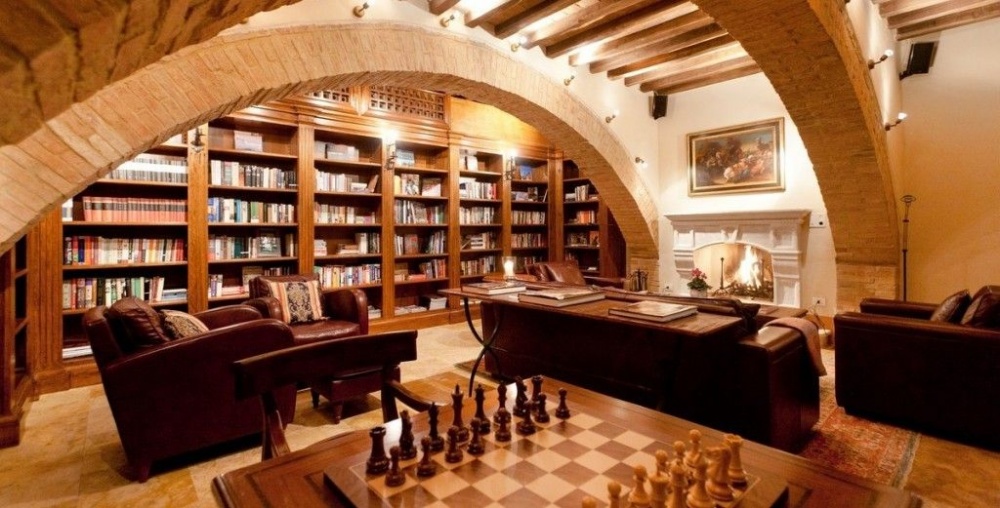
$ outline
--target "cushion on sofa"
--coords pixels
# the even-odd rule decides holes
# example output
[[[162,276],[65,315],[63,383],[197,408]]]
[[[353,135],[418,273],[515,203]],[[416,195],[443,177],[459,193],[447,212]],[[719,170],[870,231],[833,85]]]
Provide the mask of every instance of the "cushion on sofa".
[[[308,281],[267,282],[271,293],[278,301],[281,308],[283,321],[290,324],[307,323],[323,319],[319,283],[316,279]]]
[[[1000,292],[997,291],[996,286],[986,286],[978,291],[967,309],[961,319],[960,324],[980,328],[989,328],[991,329],[1000,328]]]
[[[934,311],[928,320],[933,321],[947,322],[956,323],[960,321],[970,304],[972,300],[967,290],[963,289],[945,298],[942,302]]]
[[[198,318],[185,312],[173,310],[162,310],[161,317],[165,331],[174,339],[180,339],[197,335],[208,332],[209,330],[208,326]]]
[[[163,344],[168,342],[172,339],[163,328],[160,315],[144,301],[131,297],[124,297],[112,304],[108,311],[108,317],[118,322],[125,333],[118,337],[120,348],[126,352],[132,352],[138,349]]]

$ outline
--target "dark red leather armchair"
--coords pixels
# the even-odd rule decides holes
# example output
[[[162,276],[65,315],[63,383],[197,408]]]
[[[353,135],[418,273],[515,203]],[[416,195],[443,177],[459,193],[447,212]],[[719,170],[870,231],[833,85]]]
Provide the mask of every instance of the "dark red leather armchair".
[[[861,312],[840,313],[834,319],[836,343],[836,401],[849,413],[891,421],[901,425],[995,448],[1000,447],[1000,329],[979,328],[950,322],[928,320],[938,305],[867,298],[861,304]]]
[[[622,288],[624,284],[624,279],[619,277],[584,276],[577,262],[573,260],[565,261],[549,261],[530,264],[525,267],[527,273],[536,277],[539,282],[557,282],[574,285],[597,285],[595,286]]]
[[[211,329],[206,333],[131,351],[121,339],[129,332],[125,323],[105,306],[89,309],[84,316],[84,324],[125,453],[136,480],[143,482],[149,477],[151,465],[155,461],[260,432],[262,420],[258,402],[251,400],[237,402],[233,395],[235,388],[231,372],[231,364],[240,359],[290,347],[293,343],[290,329],[279,321],[262,319],[261,314],[251,307],[239,305],[210,310],[195,315]],[[294,416],[295,393],[290,386],[279,394],[279,405],[286,423]]]

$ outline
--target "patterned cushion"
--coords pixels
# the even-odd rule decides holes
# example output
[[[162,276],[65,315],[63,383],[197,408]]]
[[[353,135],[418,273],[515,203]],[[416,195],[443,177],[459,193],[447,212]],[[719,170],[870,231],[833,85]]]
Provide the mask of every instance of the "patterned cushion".
[[[957,323],[963,315],[971,302],[971,298],[967,290],[964,289],[949,296],[938,306],[930,317],[930,321],[936,321]]]
[[[987,328],[991,329],[1000,328],[1000,292],[998,292],[996,286],[986,286],[978,291],[962,317],[960,324],[966,325],[979,328]]]
[[[112,304],[107,313],[109,319],[117,321],[124,332],[124,336],[115,335],[122,350],[130,353],[139,349],[167,343],[171,339],[162,326],[160,315],[144,301],[131,297],[124,297]]]
[[[196,317],[190,314],[184,312],[173,310],[162,310],[161,314],[165,330],[174,339],[180,339],[204,333],[209,331],[208,327],[200,320]]]
[[[320,300],[320,290],[318,280],[300,281],[278,282],[267,281],[270,292],[278,301],[282,312],[282,318],[285,322],[290,324],[311,322],[324,319],[322,315],[322,308]]]

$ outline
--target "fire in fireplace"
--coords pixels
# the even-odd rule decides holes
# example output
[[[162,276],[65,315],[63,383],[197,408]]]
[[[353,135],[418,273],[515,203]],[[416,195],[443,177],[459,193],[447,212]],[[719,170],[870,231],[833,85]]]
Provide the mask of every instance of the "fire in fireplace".
[[[702,247],[694,251],[694,265],[707,274],[707,282],[712,288],[709,292],[714,296],[729,296],[746,299],[769,302],[774,302],[774,274],[771,254],[766,250],[747,243],[717,243]]]

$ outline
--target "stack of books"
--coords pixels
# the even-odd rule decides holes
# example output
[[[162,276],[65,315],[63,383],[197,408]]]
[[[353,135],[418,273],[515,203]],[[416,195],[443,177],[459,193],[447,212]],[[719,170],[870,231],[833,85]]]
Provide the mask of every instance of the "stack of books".
[[[461,291],[469,293],[488,295],[495,295],[511,293],[522,292],[527,289],[523,283],[515,282],[481,282],[477,283],[464,284]]]
[[[619,316],[658,322],[666,322],[697,314],[697,309],[695,306],[669,303],[656,301],[644,301],[633,302],[621,308],[613,308],[608,310],[609,314]]]
[[[600,300],[605,298],[604,293],[598,290],[594,290],[586,287],[566,287],[564,288],[555,288],[539,290],[526,291],[518,295],[519,301],[523,302],[556,307],[561,307]]]

